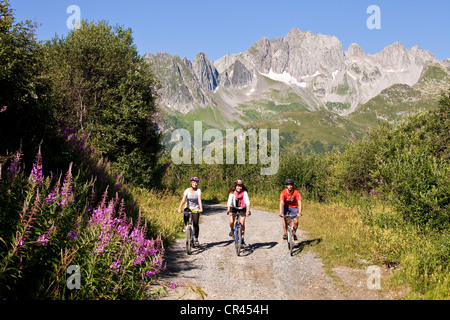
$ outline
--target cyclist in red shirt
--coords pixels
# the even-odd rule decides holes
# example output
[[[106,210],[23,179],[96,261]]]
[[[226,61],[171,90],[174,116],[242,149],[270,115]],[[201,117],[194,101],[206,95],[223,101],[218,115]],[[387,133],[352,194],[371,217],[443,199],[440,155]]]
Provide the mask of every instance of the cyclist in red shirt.
[[[294,188],[294,179],[287,179],[285,182],[286,188],[281,192],[280,197],[280,206],[279,208],[280,216],[283,217],[291,216],[294,220],[294,240],[297,240],[296,232],[298,227],[298,219],[302,214],[302,200],[301,195],[298,190]],[[287,230],[286,221],[287,220],[283,219],[283,228],[284,232],[283,239],[286,240],[287,238]]]

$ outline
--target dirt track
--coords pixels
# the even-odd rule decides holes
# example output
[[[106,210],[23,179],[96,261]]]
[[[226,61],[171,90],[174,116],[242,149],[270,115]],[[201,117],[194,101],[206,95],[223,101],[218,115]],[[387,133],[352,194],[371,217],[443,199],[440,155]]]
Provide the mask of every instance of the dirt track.
[[[247,300],[290,300],[305,299],[316,300],[325,299],[329,300],[348,299],[393,299],[393,294],[380,290],[371,290],[367,288],[367,280],[369,276],[364,270],[356,270],[342,267],[333,269],[334,277],[330,277],[325,271],[321,261],[312,250],[303,250],[307,246],[320,245],[322,240],[310,238],[301,230],[296,231],[298,238],[294,256],[289,255],[286,242],[282,238],[282,220],[277,214],[252,209],[252,214],[246,221],[245,251],[238,257],[235,252],[233,240],[228,234],[230,230],[225,205],[206,205],[201,217],[199,241],[201,246],[194,248],[192,255],[188,256],[185,251],[185,240],[178,240],[166,253],[167,270],[162,274],[159,283],[175,282],[185,284],[170,292],[164,299],[208,299]]]

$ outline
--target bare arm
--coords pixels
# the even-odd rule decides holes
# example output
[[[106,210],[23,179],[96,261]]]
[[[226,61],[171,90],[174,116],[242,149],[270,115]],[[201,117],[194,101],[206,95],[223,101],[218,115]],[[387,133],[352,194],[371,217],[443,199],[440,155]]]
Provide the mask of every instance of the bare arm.
[[[284,202],[283,200],[280,200],[279,215],[282,216],[283,216],[283,212]]]
[[[199,208],[199,212],[203,212],[202,202],[201,195],[198,196]]]
[[[302,215],[302,199],[300,194],[298,201],[298,217],[301,217]]]
[[[181,213],[181,210],[182,206],[186,200],[186,195],[183,195],[183,197],[180,203],[178,210],[179,213]]]

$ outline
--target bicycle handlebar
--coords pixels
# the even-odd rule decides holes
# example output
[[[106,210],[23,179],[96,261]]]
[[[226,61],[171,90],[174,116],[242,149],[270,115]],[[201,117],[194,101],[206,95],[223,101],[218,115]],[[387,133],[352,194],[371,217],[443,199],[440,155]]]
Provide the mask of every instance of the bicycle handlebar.
[[[236,212],[234,213],[230,211],[227,211],[226,213],[228,216],[231,212],[233,216],[237,216],[240,215]],[[251,211],[249,211],[249,217],[251,215]]]

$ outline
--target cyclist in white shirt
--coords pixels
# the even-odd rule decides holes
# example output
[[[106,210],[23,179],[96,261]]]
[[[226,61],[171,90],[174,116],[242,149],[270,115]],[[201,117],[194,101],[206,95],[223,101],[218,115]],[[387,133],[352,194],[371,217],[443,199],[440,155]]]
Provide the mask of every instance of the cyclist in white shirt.
[[[183,212],[184,214],[184,223],[186,227],[189,218],[189,212],[193,212],[192,213],[194,232],[194,246],[199,244],[198,238],[199,234],[199,216],[203,211],[201,195],[201,190],[198,188],[199,178],[195,177],[191,177],[190,180],[191,187],[186,189],[184,192],[183,197],[180,203],[178,210],[179,213],[182,213],[181,209],[184,203],[187,200],[186,206]]]

